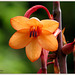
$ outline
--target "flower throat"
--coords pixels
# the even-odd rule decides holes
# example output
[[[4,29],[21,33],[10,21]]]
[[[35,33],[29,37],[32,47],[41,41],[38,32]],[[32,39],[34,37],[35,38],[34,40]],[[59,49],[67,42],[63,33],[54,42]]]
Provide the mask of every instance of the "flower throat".
[[[37,37],[39,34],[40,30],[39,26],[32,26],[30,29],[30,37]]]

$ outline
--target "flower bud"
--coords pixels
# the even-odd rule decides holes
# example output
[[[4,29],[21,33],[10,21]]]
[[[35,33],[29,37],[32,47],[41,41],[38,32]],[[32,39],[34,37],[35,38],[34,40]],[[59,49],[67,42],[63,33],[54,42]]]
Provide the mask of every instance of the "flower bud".
[[[73,55],[75,56],[75,45],[74,43]],[[75,42],[75,39],[74,40]]]
[[[37,73],[37,74],[41,74],[42,73],[42,69],[40,68],[38,72]]]
[[[63,46],[62,51],[64,54],[71,54],[69,53],[73,52],[75,41],[71,42],[73,43],[69,43]]]

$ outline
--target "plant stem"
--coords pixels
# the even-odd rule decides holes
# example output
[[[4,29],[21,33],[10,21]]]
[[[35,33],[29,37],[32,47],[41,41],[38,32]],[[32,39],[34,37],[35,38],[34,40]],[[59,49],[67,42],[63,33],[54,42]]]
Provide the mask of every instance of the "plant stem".
[[[40,5],[36,5],[32,7],[25,13],[24,17],[25,17],[29,18],[31,14],[38,10],[39,9],[44,9],[47,13],[49,18],[52,19],[52,18],[49,11],[45,6]]]
[[[47,65],[47,66],[51,64],[54,64],[53,60],[52,62],[48,62]]]
[[[54,65],[54,73],[59,74],[60,72],[58,62],[56,57]]]
[[[66,56],[67,55],[63,54],[62,50],[61,50],[63,46],[62,39],[62,31],[58,36],[57,40],[58,38],[58,49],[57,56],[59,64],[60,73],[67,73],[67,69],[66,66],[67,68],[66,61]],[[54,19],[58,21],[59,23],[59,29],[62,30],[62,24],[61,19],[61,15],[60,2],[56,1],[57,2],[53,2],[53,15]]]
[[[45,62],[43,51],[43,50],[42,48],[41,57],[41,61],[42,69],[42,73],[47,74],[47,66]]]

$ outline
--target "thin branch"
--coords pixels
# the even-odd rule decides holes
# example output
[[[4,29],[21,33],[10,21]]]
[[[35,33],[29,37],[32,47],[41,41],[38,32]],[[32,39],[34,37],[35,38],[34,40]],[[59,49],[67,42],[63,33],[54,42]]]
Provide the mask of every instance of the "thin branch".
[[[54,65],[54,73],[59,74],[60,72],[58,62],[56,57]]]
[[[53,60],[52,62],[48,62],[47,65],[47,66],[51,64],[54,64]]]
[[[67,73],[67,69],[66,60],[66,55],[62,53],[62,50],[61,50],[63,46],[62,39],[62,31],[58,36],[58,50],[57,55],[59,64],[60,72],[61,73]],[[61,15],[60,2],[56,1],[58,2],[53,2],[53,15],[54,19],[58,21],[59,23],[59,29],[62,30],[62,26]]]

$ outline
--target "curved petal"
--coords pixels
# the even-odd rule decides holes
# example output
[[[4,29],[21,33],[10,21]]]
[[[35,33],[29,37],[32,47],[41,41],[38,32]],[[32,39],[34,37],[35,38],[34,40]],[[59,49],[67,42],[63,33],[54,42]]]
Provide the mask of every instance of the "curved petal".
[[[57,40],[53,34],[49,35],[42,35],[38,37],[39,44],[43,47],[41,48],[43,48],[49,51],[56,51],[58,47],[58,43]]]
[[[10,22],[12,26],[15,30],[21,30],[19,29],[29,28],[29,24],[28,26],[27,22],[29,19],[25,17],[21,16],[17,16],[13,18],[11,18]]]
[[[50,35],[52,33],[50,31],[43,29],[42,30],[40,33],[40,35]]]
[[[31,26],[37,26],[42,27],[43,26],[41,22],[38,20],[34,18],[30,18],[32,19],[29,19],[28,24]]]
[[[26,47],[26,54],[30,61],[33,62],[35,61],[40,57],[42,48],[41,47],[38,42],[37,38],[34,38]]]
[[[29,32],[25,33],[23,33],[16,31],[18,32],[15,32],[12,36],[9,41],[9,46],[12,48],[17,49],[24,48],[27,44],[28,46],[29,42],[33,39],[29,37]]]
[[[45,29],[53,33],[57,28],[58,28],[59,24],[57,21],[53,20],[41,20],[41,22],[43,25],[43,29]]]
[[[27,28],[25,29],[21,29],[17,31],[20,32],[21,32],[26,34],[28,34],[26,33],[31,31]]]

